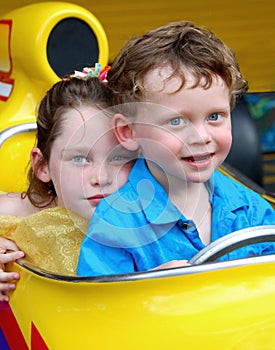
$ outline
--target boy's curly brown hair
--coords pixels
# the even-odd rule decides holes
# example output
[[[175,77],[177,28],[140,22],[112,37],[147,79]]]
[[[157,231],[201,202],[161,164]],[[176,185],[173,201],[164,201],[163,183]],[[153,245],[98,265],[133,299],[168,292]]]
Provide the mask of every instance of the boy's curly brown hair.
[[[217,75],[223,79],[230,91],[231,95],[231,100],[230,102],[232,110],[238,98],[248,89],[247,83],[243,78],[233,52],[227,45],[210,31],[203,27],[198,27],[188,21],[180,21],[178,22],[173,22],[158,28],[138,37],[130,39],[122,49],[113,63],[111,69],[108,74],[108,82],[114,93],[114,104],[121,104],[144,101],[144,91],[143,84],[145,75],[150,71],[156,68],[170,67],[172,70],[171,78],[175,76],[180,76],[182,80],[181,88],[185,83],[185,77],[184,70],[191,72],[197,79],[196,86],[201,83],[206,89],[211,85],[213,77]]]

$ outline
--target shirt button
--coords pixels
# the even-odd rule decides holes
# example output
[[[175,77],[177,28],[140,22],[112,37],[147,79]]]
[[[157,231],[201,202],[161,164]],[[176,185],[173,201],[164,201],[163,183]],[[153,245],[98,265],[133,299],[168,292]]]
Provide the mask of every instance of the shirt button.
[[[185,230],[189,229],[189,223],[188,222],[184,222],[180,224],[180,227]]]

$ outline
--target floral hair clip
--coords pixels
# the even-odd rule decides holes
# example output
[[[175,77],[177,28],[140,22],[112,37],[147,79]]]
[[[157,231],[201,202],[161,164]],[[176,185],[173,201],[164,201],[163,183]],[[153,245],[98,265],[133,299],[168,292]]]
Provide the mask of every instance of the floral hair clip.
[[[111,66],[106,66],[102,69],[101,70],[102,65],[100,63],[97,63],[96,62],[95,67],[86,67],[81,71],[76,71],[76,69],[72,75],[70,75],[70,78],[74,78],[73,77],[81,79],[87,79],[91,77],[98,77],[101,81],[105,82],[107,81],[106,79],[108,71],[111,69]]]

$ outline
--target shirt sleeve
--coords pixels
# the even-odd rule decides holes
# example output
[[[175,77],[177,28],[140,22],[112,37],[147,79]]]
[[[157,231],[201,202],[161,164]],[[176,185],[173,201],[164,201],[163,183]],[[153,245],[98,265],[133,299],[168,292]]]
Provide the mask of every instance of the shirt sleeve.
[[[120,246],[116,239],[117,235],[116,234],[119,229],[119,227],[112,224],[112,220],[108,221],[95,212],[89,226],[88,231],[81,245],[77,269],[76,273],[80,276],[93,276],[117,274],[130,273],[135,271],[135,263],[130,253],[125,248]]]
[[[83,242],[81,247],[77,269],[77,275],[82,276],[93,276],[108,275],[117,274],[130,273],[135,271],[134,266],[133,260],[128,252],[120,248],[103,245],[94,241],[90,237],[86,236]]]
[[[255,224],[253,223],[254,226],[267,225],[275,225],[275,212],[272,206],[267,201],[262,198],[260,198],[260,202],[258,206],[255,209],[255,213],[259,214],[260,216],[258,220]],[[259,255],[264,255],[275,254],[275,242],[267,242],[259,245],[259,252],[258,250]]]
[[[246,221],[243,213],[238,213],[236,217],[236,222],[238,222],[237,229],[234,230],[239,230],[245,228],[259,226],[271,225],[275,225],[275,212],[273,208],[268,201],[264,199],[258,194],[251,191],[247,190],[247,202],[251,204],[245,208]],[[267,255],[271,254],[275,254],[275,242],[268,241],[264,242],[248,245],[241,248],[235,250],[229,253],[219,260],[227,260],[245,258],[251,256]]]
[[[251,213],[252,211],[251,220],[251,226],[270,225],[275,225],[275,212],[273,208],[270,203],[263,198],[258,194],[257,193],[253,193],[252,200]]]

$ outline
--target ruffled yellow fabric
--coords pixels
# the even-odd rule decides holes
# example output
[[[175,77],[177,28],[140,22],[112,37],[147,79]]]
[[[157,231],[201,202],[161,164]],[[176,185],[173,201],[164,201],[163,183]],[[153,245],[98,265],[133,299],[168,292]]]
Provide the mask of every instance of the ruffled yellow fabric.
[[[59,207],[46,209],[26,217],[4,216],[0,214],[0,236],[8,238],[14,241],[26,255],[24,259],[50,272],[66,275],[75,275],[76,268],[79,254],[80,246],[88,227],[88,220],[81,217],[76,214]]]

